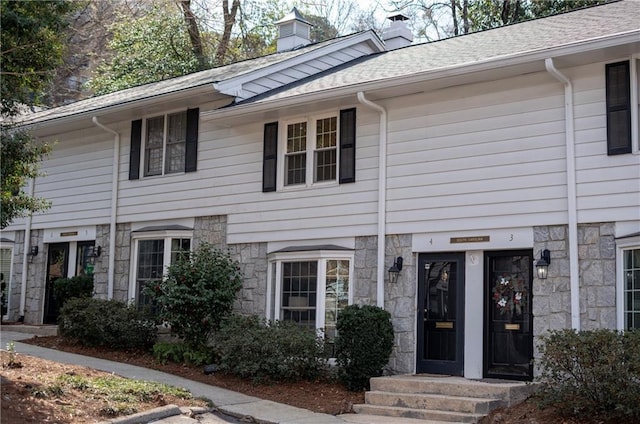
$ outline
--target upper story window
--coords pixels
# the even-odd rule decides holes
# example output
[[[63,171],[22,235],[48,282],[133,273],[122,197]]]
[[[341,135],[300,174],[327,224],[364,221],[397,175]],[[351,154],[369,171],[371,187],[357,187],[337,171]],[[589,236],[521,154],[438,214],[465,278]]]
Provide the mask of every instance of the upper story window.
[[[608,63],[605,68],[606,75],[606,101],[607,135],[607,154],[612,155],[630,153],[639,149],[638,142],[638,104],[640,96],[638,92],[637,60]]]
[[[341,110],[338,114],[286,122],[279,126],[278,122],[265,124],[264,141],[263,192],[274,191],[278,188],[311,186],[319,183],[336,182],[341,184],[355,182],[355,126],[356,109]]]
[[[311,131],[308,131],[308,122],[306,121],[288,124],[286,128],[286,147],[284,165],[284,186],[306,184],[309,180],[315,183],[336,180],[337,160],[337,116],[327,118],[316,119],[311,127]]]
[[[142,163],[144,177],[186,172],[194,172],[197,168],[197,150],[199,110],[198,108],[147,118],[143,120],[132,121],[130,158],[129,179],[138,179],[140,175],[140,167]]]

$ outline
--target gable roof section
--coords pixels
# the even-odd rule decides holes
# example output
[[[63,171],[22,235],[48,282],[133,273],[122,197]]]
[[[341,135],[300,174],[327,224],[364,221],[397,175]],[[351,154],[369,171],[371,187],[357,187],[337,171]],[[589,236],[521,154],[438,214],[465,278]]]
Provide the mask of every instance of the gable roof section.
[[[306,46],[302,48],[268,55],[157,82],[143,85],[83,100],[66,105],[26,115],[20,121],[22,125],[28,125],[78,117],[84,117],[128,107],[134,104],[143,104],[148,101],[200,89],[211,93],[211,100],[228,98],[231,103],[237,98],[244,99],[309,76],[358,57],[384,50],[384,45],[373,31],[362,32]]]
[[[611,47],[627,43],[625,54],[640,53],[640,0],[624,0],[562,14],[433,42],[410,46],[376,55],[368,56],[335,70],[308,79],[284,88],[246,101],[245,105],[267,103],[302,96],[308,101],[311,96],[329,97],[339,92],[346,94],[358,91],[405,84],[484,70],[499,70],[505,66],[538,61],[542,70],[545,58],[592,51],[597,48]]]

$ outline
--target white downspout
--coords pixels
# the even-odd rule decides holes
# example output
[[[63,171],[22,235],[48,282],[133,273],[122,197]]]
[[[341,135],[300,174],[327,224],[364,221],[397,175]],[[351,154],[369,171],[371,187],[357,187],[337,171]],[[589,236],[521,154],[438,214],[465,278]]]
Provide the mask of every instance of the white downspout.
[[[357,97],[359,102],[379,112],[380,113],[379,124],[379,163],[378,196],[378,222],[377,235],[378,239],[377,246],[377,306],[384,309],[384,279],[386,270],[385,265],[385,248],[386,226],[386,173],[387,151],[387,112],[385,108],[367,99],[363,92],[358,92]]]
[[[112,168],[112,182],[111,205],[110,222],[109,245],[108,283],[107,290],[107,298],[112,300],[114,290],[115,268],[116,232],[117,205],[118,199],[118,188],[120,145],[120,137],[119,133],[101,124],[95,115],[91,120],[96,126],[114,135],[114,148]]]
[[[27,273],[28,271],[28,262],[31,245],[32,212],[27,215],[27,216],[24,240],[23,246],[24,245],[22,269],[20,299],[20,314],[19,321],[24,322],[26,303],[26,292],[28,277]],[[30,179],[28,189],[30,198],[33,198],[35,193],[35,179]]]
[[[568,78],[555,68],[552,57],[545,60],[546,70],[554,77],[564,85],[565,103],[566,158],[568,214],[569,244],[571,307],[571,316],[572,328],[576,330],[580,330],[580,296],[578,244],[577,225],[577,194],[576,184],[574,112],[573,89],[572,83]]]

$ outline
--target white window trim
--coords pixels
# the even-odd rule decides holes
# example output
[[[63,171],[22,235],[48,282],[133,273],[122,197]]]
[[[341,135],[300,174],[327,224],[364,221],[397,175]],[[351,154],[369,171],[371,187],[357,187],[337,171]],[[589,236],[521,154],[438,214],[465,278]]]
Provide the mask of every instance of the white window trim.
[[[617,329],[621,331],[625,330],[625,324],[624,313],[625,309],[624,288],[625,283],[624,264],[624,257],[623,252],[629,250],[640,249],[640,236],[634,236],[617,241],[616,252],[616,303],[617,325]]]
[[[175,172],[168,174],[165,172],[166,162],[168,116],[176,113],[187,112],[187,109],[175,109],[162,113],[146,115],[142,117],[142,128],[140,154],[140,164],[139,171],[140,179],[145,179],[156,178],[171,175],[176,175],[185,174],[184,170],[180,172]],[[163,147],[162,168],[162,172],[157,175],[146,175],[147,137],[147,120],[159,117],[164,116],[163,123],[164,121],[163,132]]]
[[[280,121],[279,124],[277,166],[277,191],[292,191],[314,187],[322,187],[338,185],[340,174],[340,110],[317,114],[307,115]],[[315,169],[316,135],[316,121],[329,118],[336,118],[336,179],[327,181],[314,182]],[[306,161],[305,184],[286,185],[285,164],[285,159],[287,151],[287,129],[288,125],[302,122],[306,122],[307,126]]]
[[[139,247],[139,241],[144,240],[153,240],[164,239],[163,264],[163,276],[166,274],[171,256],[171,245],[170,240],[176,238],[189,239],[193,251],[193,231],[189,230],[168,230],[164,231],[152,231],[132,234],[132,244],[129,277],[129,296],[130,302],[135,304],[137,300],[137,266]]]
[[[326,276],[326,260],[349,260],[349,272],[348,305],[353,304],[353,288],[355,283],[354,266],[354,252],[350,251],[316,250],[314,251],[288,252],[273,253],[269,255],[269,262],[267,280],[267,292],[266,319],[279,319],[281,304],[282,278],[281,271],[282,267],[277,265],[284,262],[316,261],[322,263],[322,266],[318,266],[318,283],[323,282],[317,285],[316,330],[323,330],[325,326],[325,316],[324,312],[325,304]],[[275,267],[275,281],[273,273]]]

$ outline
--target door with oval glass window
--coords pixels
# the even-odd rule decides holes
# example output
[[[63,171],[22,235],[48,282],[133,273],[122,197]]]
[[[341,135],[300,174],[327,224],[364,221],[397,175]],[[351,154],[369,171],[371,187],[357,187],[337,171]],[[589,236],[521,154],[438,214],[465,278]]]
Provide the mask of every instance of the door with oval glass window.
[[[463,375],[464,312],[464,253],[440,253],[436,254],[419,254],[418,289],[417,352],[416,373],[424,373],[458,375]]]
[[[490,378],[500,378],[516,380],[531,380],[533,375],[533,338],[532,331],[533,325],[532,302],[533,259],[531,250],[515,251],[485,252],[485,334],[484,341],[485,347],[484,376]]]

